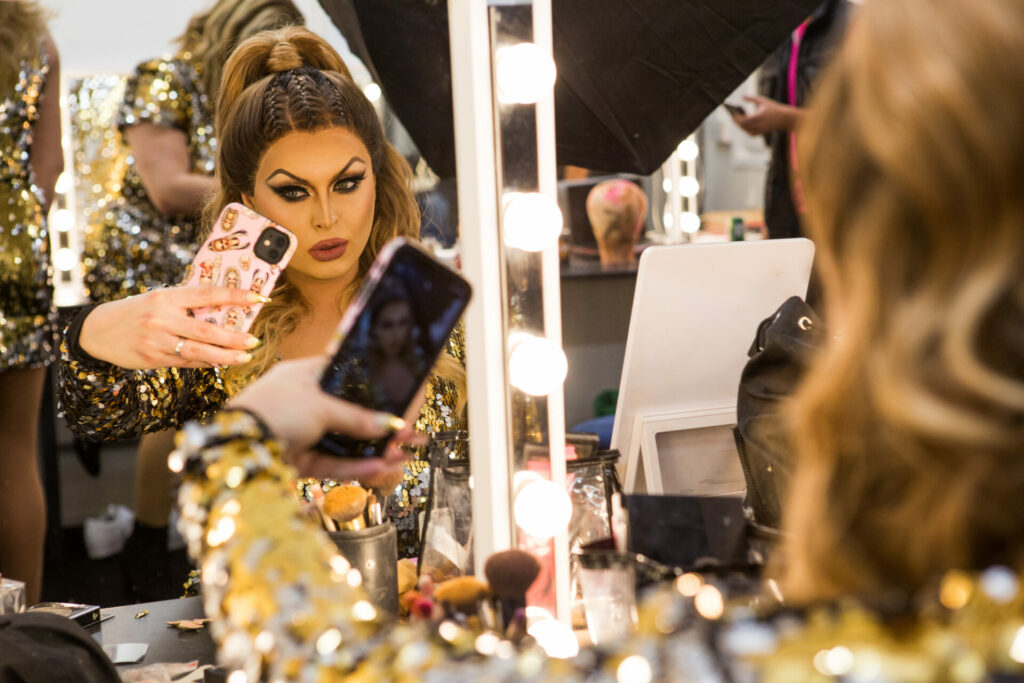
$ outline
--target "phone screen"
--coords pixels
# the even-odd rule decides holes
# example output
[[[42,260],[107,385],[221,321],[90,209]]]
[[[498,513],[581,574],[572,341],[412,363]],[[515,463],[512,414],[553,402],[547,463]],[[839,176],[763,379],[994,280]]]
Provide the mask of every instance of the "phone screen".
[[[391,249],[385,248],[378,260],[378,266],[369,275],[354,303],[355,318],[346,317],[341,324],[343,339],[321,379],[322,390],[343,399],[376,410],[402,416],[423,385],[469,301],[470,287],[464,279],[419,249],[403,241]],[[329,434],[317,445],[320,450],[343,457],[373,457],[382,454],[387,439],[376,442],[361,442],[336,434]]]

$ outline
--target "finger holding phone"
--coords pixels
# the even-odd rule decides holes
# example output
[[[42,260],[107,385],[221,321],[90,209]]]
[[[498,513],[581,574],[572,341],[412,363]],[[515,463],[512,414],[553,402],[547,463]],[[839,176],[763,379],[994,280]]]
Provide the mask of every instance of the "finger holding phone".
[[[191,316],[190,309],[215,306],[225,308],[251,306],[267,299],[244,290],[220,287],[183,287],[160,289],[99,305],[89,313],[83,322],[78,342],[82,350],[94,358],[120,367],[132,369],[226,366],[247,362],[250,350],[260,342],[245,331],[233,331]]]
[[[765,134],[776,131],[795,131],[803,116],[803,111],[799,108],[783,104],[770,98],[759,95],[745,95],[743,99],[755,105],[753,110],[748,113],[746,109],[738,104],[728,103],[724,105],[731,115],[735,123],[748,134],[753,136]]]

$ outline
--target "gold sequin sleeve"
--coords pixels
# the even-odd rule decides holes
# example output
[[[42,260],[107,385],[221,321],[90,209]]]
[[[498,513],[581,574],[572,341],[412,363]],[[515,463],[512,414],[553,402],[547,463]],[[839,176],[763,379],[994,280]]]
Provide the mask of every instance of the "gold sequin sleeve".
[[[398,539],[399,555],[403,557],[415,557],[419,550],[419,513],[425,509],[429,494],[430,473],[429,456],[425,449],[419,449],[416,458],[405,464],[402,484],[391,495],[388,507],[391,521],[395,524]],[[465,413],[460,407],[460,392],[465,390],[463,378],[461,388],[453,377],[435,372],[429,380],[424,404],[415,425],[416,432],[427,434],[445,431],[466,429]],[[461,321],[450,335],[446,348],[449,355],[456,359],[463,370],[465,365],[465,340],[464,325]]]
[[[205,419],[226,400],[227,394],[218,372],[213,369],[167,368],[148,370],[133,370],[123,368],[91,358],[78,347],[75,326],[88,314],[86,310],[67,328],[61,344],[58,383],[60,413],[73,433],[82,438],[95,441],[109,441],[136,437],[146,433],[178,427],[187,421]]]
[[[163,126],[177,128],[188,133],[190,120],[189,111],[191,105],[189,91],[180,80],[177,67],[169,60],[152,60],[138,65],[136,72],[126,83],[125,94],[120,114],[120,124],[122,128],[143,122]]]

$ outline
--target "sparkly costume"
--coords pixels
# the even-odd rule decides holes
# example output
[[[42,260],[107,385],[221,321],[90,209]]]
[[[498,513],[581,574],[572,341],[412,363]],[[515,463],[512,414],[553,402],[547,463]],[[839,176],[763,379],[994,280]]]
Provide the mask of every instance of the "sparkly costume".
[[[91,226],[92,235],[86,241],[83,264],[86,271],[84,279],[92,301],[102,302],[144,292],[154,287],[179,283],[197,248],[199,222],[196,216],[164,217],[155,207],[146,191],[131,154],[126,152],[122,179],[109,184],[111,195],[104,203],[104,211],[95,218],[100,222]],[[186,136],[192,173],[212,175],[216,156],[216,142],[213,130],[213,104],[202,90],[197,65],[187,51],[169,59],[153,60],[141,64],[126,84],[117,123],[120,130],[143,122],[181,130]]]
[[[71,430],[81,437],[93,440],[115,440],[180,426],[190,420],[205,421],[230,397],[220,369],[173,368],[152,370],[129,370],[91,358],[77,346],[78,330],[88,311],[84,311],[69,326],[62,344],[58,384],[62,414]],[[403,481],[392,494],[388,507],[390,516],[397,529],[400,556],[407,557],[418,554],[418,514],[425,506],[429,490],[429,464],[426,453],[420,453],[419,458],[406,463]],[[465,428],[464,420],[456,413],[457,389],[452,382],[434,375],[428,382],[427,397],[415,426],[422,433]],[[465,355],[464,332],[461,325],[454,330],[447,344],[447,351],[462,363]]]
[[[637,630],[622,639],[571,659],[549,659],[538,643],[528,638],[519,649],[493,632],[482,636],[478,626],[454,620],[392,624],[367,601],[351,568],[316,522],[303,513],[289,486],[295,472],[280,461],[281,448],[250,413],[227,410],[206,425],[191,423],[179,434],[173,459],[185,476],[177,498],[188,550],[202,570],[204,606],[222,667],[245,670],[247,680],[388,681],[628,681],[801,683],[831,680],[904,682],[943,681],[1020,681],[1024,675],[1024,596],[1019,575],[1003,566],[976,573],[951,571],[917,597],[879,595],[884,604],[868,607],[851,600],[801,610],[781,609],[767,591],[759,597],[731,597],[725,589],[736,581],[691,573],[654,587],[640,600]],[[572,648],[538,633],[541,644]]]
[[[23,62],[11,91],[0,94],[0,206],[4,207],[0,217],[0,371],[41,366],[52,361],[56,326],[56,313],[52,303],[52,269],[50,264],[48,234],[43,220],[41,192],[31,181],[30,152],[41,93],[48,69],[45,51],[41,44],[37,55]]]

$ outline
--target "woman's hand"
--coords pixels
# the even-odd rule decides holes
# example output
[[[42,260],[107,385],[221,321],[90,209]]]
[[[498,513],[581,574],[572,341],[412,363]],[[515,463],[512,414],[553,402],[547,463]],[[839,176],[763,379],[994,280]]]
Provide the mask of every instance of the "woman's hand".
[[[300,476],[346,480],[354,479],[372,486],[401,476],[403,462],[410,457],[398,444],[422,445],[424,438],[403,425],[404,421],[390,414],[375,412],[329,395],[320,388],[319,379],[329,359],[323,356],[281,362],[231,400],[227,407],[245,409],[259,416],[274,435],[286,444],[286,457],[299,471]],[[310,450],[326,432],[335,432],[359,439],[378,439],[395,434],[383,457],[352,459],[334,457]]]
[[[802,117],[803,110],[784,104],[763,96],[757,95],[753,96],[744,96],[744,99],[757,105],[753,112],[745,116],[732,114],[733,119],[740,128],[750,135],[763,135],[770,132],[786,130],[790,132],[795,131]]]
[[[143,369],[170,367],[207,367],[212,365],[225,366],[248,362],[252,358],[247,351],[259,345],[259,340],[243,332],[233,332],[188,315],[188,309],[210,306],[244,306],[266,301],[266,298],[241,289],[193,286],[161,289],[103,304],[92,310],[83,322],[79,338],[80,348],[95,358],[124,368]]]

